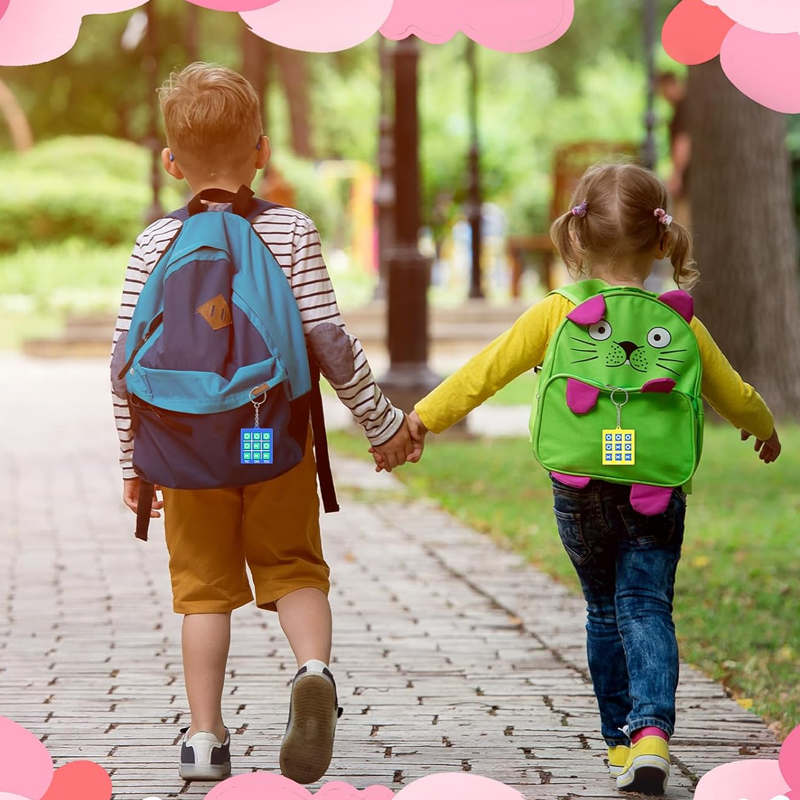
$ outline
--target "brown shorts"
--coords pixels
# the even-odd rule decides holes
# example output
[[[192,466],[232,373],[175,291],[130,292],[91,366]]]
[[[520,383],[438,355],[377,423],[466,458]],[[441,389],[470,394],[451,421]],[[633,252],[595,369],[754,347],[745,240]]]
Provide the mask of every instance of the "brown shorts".
[[[300,465],[274,480],[239,488],[199,490],[163,489],[166,539],[170,557],[170,568],[175,612],[180,614],[227,613],[254,600],[245,567],[250,569],[258,607],[276,611],[276,601],[288,593],[303,588],[317,588],[327,594],[329,590],[329,568],[324,559],[321,545],[315,460],[309,432],[304,459]]]

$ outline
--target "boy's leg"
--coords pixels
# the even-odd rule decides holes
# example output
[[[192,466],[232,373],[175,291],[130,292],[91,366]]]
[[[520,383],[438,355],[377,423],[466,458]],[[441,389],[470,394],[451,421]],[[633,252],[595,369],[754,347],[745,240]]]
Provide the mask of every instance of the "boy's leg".
[[[188,738],[201,731],[212,732],[221,743],[225,741],[227,733],[223,720],[221,705],[230,640],[231,614],[191,614],[184,617],[182,636],[182,643],[185,683],[191,715],[191,726],[187,734]]]
[[[331,647],[331,614],[327,596],[329,589],[329,569],[322,554],[315,460],[309,431],[304,459],[296,468],[274,480],[245,488],[243,529],[247,561],[252,573],[258,607],[278,611],[280,621],[296,657],[299,669],[292,683],[289,719],[280,754],[280,766],[284,775],[299,783],[313,783],[322,777],[330,764],[339,709],[335,681],[328,665]]]
[[[330,605],[326,594],[318,588],[301,588],[287,594],[276,601],[280,623],[296,658],[298,668],[310,660],[317,660],[328,666],[331,654],[332,632],[332,622]]]
[[[185,681],[191,716],[191,725],[184,738],[181,753],[181,774],[183,778],[203,780],[221,779],[230,774],[230,742],[223,722],[221,704],[230,638],[230,611],[252,601],[252,594],[247,579],[241,529],[243,501],[241,489],[227,489],[193,491],[164,489],[165,531],[169,553],[175,612],[184,615],[182,643]]]
[[[570,488],[554,481],[555,514],[561,539],[579,577],[587,604],[587,656],[595,694],[599,705],[602,735],[610,748],[629,745],[629,738],[623,731],[631,708],[631,702],[624,649],[617,622],[615,603],[616,573],[616,539],[599,527],[601,498],[595,483],[585,490]]]
[[[644,517],[625,505],[618,508],[628,534],[621,543],[617,569],[617,586],[616,605],[619,625],[625,647],[633,704],[627,723],[631,736],[646,728],[657,728],[670,737],[674,733],[675,717],[675,699],[679,675],[679,655],[672,613],[675,579],[684,535],[685,499],[677,490],[666,513],[655,517]]]

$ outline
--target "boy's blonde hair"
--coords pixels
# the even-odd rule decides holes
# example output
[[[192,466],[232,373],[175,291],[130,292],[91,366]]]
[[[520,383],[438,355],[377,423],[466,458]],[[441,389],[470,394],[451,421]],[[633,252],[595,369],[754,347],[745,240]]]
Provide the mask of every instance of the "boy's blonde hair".
[[[260,99],[250,83],[233,70],[213,64],[197,62],[178,72],[174,72],[158,92],[169,146],[184,170],[212,174],[222,173],[241,167],[253,153],[263,132]]]
[[[667,229],[656,213],[657,209],[667,210],[668,194],[666,188],[653,172],[635,163],[600,163],[587,171],[575,189],[572,204],[577,212],[569,211],[555,221],[551,229],[551,237],[571,274],[576,277],[587,273],[586,262],[587,255],[611,260],[618,255],[645,252],[655,247],[666,231],[671,232],[669,254],[673,265],[675,282],[682,288],[691,288],[700,277],[691,258],[692,244],[690,235],[684,226],[673,220]],[[582,201],[585,214],[579,211]]]

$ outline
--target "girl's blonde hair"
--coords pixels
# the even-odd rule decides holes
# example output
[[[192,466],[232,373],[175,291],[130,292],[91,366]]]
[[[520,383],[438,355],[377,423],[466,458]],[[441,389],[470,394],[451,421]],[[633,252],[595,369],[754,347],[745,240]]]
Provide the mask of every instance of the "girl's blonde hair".
[[[603,163],[590,168],[580,180],[573,195],[572,204],[574,208],[557,219],[551,227],[551,237],[572,276],[587,275],[586,259],[588,255],[612,260],[621,254],[642,253],[654,248],[668,230],[670,235],[668,253],[672,261],[675,282],[682,288],[691,288],[700,277],[692,257],[692,240],[686,228],[674,219],[665,228],[665,214],[656,214],[657,210],[667,211],[668,194],[666,188],[653,172],[634,163]]]

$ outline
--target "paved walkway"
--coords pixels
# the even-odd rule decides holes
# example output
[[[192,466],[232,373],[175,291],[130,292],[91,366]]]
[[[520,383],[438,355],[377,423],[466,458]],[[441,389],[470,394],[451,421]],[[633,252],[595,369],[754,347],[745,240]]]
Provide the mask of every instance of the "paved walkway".
[[[325,519],[326,553],[334,568],[335,667],[345,708],[329,779],[347,780],[360,789],[374,783],[400,788],[431,772],[463,770],[492,777],[519,788],[526,798],[616,798],[607,772],[584,655],[582,602],[519,559],[428,504],[408,503],[399,484],[358,463],[336,460],[344,511]],[[41,737],[58,763],[89,757],[111,771],[116,798],[204,796],[208,785],[183,785],[176,773],[178,727],[188,721],[180,668],[179,619],[171,613],[165,554],[158,524],[148,545],[133,540],[133,516],[122,506],[105,363],[32,361],[0,355],[0,581],[6,605],[0,628],[0,710]],[[235,771],[275,769],[294,664],[274,616],[249,608],[237,613],[225,704],[227,723],[234,728]],[[747,755],[774,757],[779,749],[761,721],[727,698],[719,687],[687,667],[683,672],[672,798],[690,798],[697,778],[715,765]]]

